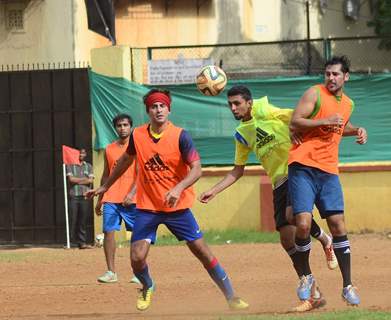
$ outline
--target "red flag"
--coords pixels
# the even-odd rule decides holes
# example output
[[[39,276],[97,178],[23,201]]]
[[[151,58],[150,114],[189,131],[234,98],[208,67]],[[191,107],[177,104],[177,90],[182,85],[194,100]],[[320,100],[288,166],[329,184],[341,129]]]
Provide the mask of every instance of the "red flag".
[[[64,145],[62,145],[63,161],[64,164],[80,164],[80,158],[79,160],[80,152],[80,151]]]

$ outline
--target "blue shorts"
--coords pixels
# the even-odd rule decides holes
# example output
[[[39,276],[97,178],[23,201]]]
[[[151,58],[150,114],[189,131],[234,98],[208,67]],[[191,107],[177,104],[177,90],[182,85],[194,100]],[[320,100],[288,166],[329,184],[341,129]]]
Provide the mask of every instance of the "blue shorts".
[[[103,232],[120,231],[122,222],[123,220],[127,231],[133,231],[134,221],[135,223],[136,211],[134,203],[128,207],[124,207],[123,205],[116,203],[103,203]]]
[[[325,172],[316,168],[303,165],[294,162],[293,164],[289,165],[288,172],[289,191],[293,209],[293,214],[296,215],[303,212],[308,212],[312,213],[314,204],[316,205],[323,219],[334,214],[340,214],[344,212],[344,205],[342,188],[339,179],[338,175]]]
[[[136,218],[131,240],[131,242],[147,239],[149,239],[151,243],[155,243],[157,229],[160,224],[164,224],[176,238],[180,241],[184,240],[188,242],[202,238],[203,234],[200,229],[190,209],[183,210],[173,213],[158,212],[158,213],[144,210],[136,209]]]

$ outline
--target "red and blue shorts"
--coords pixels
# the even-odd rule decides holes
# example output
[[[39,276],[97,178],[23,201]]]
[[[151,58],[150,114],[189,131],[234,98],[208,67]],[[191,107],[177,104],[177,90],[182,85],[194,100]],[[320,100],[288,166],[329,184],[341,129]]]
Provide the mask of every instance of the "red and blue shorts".
[[[190,209],[185,209],[171,213],[163,212],[158,212],[136,209],[136,217],[131,240],[132,243],[140,240],[148,240],[152,243],[154,243],[156,238],[156,233],[159,225],[164,224],[179,241],[185,241],[190,242],[202,238],[203,234]]]

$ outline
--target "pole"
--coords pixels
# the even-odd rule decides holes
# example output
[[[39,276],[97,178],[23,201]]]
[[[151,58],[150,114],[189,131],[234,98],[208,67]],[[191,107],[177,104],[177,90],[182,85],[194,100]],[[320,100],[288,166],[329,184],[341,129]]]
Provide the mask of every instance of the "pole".
[[[111,41],[113,46],[117,45],[116,44],[116,41],[112,34],[111,33],[109,28],[107,24],[101,9],[97,1],[98,0],[94,0],[95,5],[102,22],[104,26],[106,35],[110,40]]]
[[[309,5],[309,1],[307,0],[306,3],[306,13],[307,31],[307,63],[306,74],[310,74],[311,70],[312,59],[311,54],[310,34],[310,18]]]
[[[70,249],[70,245],[69,228],[69,224],[68,205],[67,184],[66,181],[66,166],[63,162],[63,175],[64,193],[64,201],[65,213],[66,231],[66,237],[67,243],[66,245],[67,249]]]

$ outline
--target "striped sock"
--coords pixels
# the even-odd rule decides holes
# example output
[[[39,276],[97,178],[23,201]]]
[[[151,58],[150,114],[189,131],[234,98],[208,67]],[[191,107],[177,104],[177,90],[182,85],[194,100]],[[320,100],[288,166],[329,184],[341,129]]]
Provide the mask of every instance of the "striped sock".
[[[319,238],[321,235],[323,230],[320,227],[314,219],[312,217],[310,233],[312,237],[317,238]]]
[[[205,266],[206,269],[212,279],[220,289],[223,293],[225,297],[227,300],[231,300],[234,296],[233,288],[227,275],[223,268],[221,266],[216,258],[214,258],[211,263],[207,266]]]
[[[302,271],[302,267],[301,269],[300,266],[296,248],[294,247],[292,247],[285,250],[291,259],[293,263],[293,266],[299,278],[303,275]]]
[[[351,284],[351,261],[350,244],[347,235],[343,236],[333,236],[333,246],[336,257],[338,261],[339,266],[343,279],[343,288]]]
[[[148,289],[153,286],[153,281],[149,274],[148,265],[146,265],[142,271],[138,272],[134,272],[135,276],[139,279],[142,284],[144,289]]]
[[[295,245],[299,268],[302,275],[308,275],[312,273],[310,268],[309,261],[309,256],[311,248],[311,239],[308,235],[308,238],[305,239],[295,238]]]

